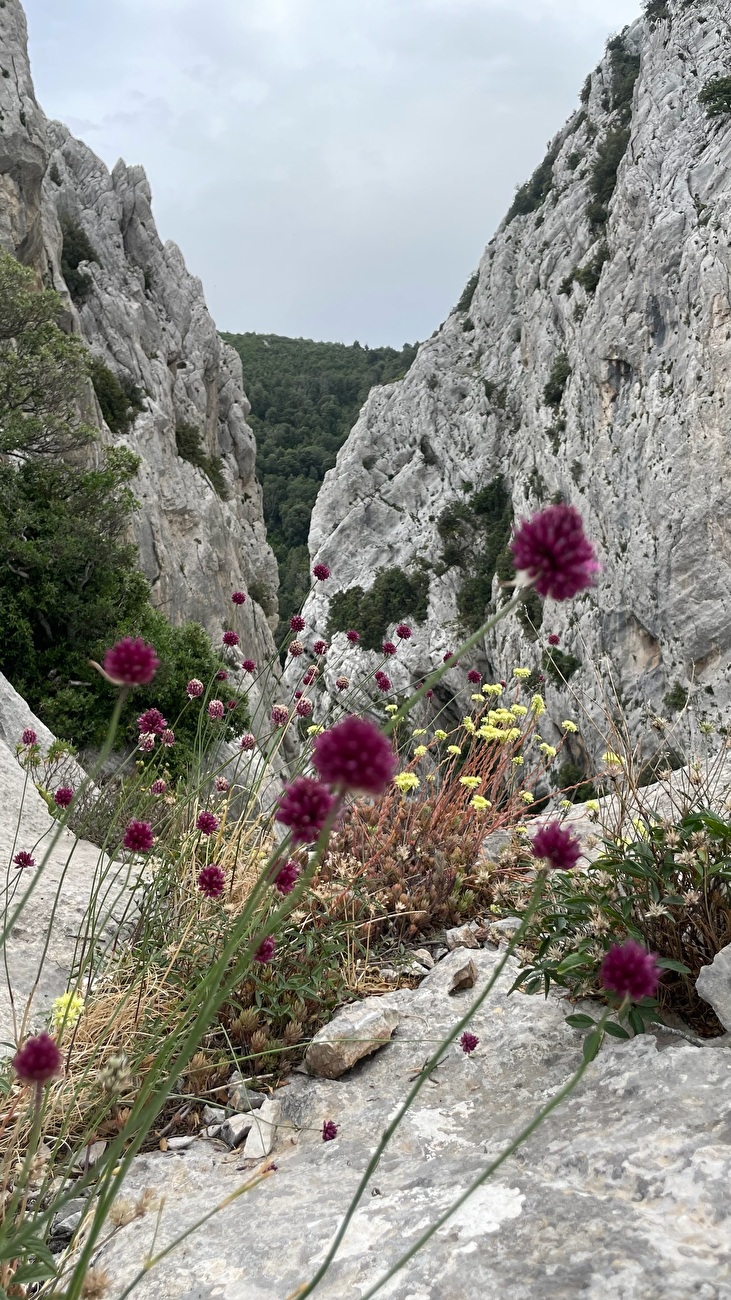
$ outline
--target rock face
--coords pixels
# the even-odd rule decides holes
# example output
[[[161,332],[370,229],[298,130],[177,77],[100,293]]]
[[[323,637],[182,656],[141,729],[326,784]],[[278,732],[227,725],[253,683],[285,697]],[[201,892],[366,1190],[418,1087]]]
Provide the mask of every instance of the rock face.
[[[710,965],[703,967],[696,982],[696,988],[701,997],[711,1005],[726,1030],[731,1034],[731,944],[718,953]]]
[[[547,632],[561,634],[561,650],[582,662],[571,683],[596,719],[601,718],[602,681],[610,672],[636,738],[673,688],[690,689],[702,707],[728,705],[731,640],[731,486],[727,410],[731,394],[731,302],[728,285],[731,116],[708,118],[698,93],[724,66],[731,4],[668,0],[654,20],[640,19],[616,41],[585,86],[583,105],[554,140],[543,166],[518,197],[519,213],[503,222],[457,308],[424,345],[405,380],[373,391],[317,498],[310,534],[311,557],[332,567],[333,579],[316,590],[306,611],[309,625],[324,628],[333,591],[370,587],[379,567],[428,574],[427,619],[387,668],[398,690],[418,680],[461,640],[457,598],[490,549],[486,529],[496,521],[497,504],[474,503],[474,494],[501,479],[514,520],[561,497],[579,507],[604,567],[596,589],[565,605],[547,601],[537,645],[514,617],[488,637],[473,663],[499,680],[519,663],[540,668]],[[469,697],[464,663],[449,672],[437,695],[459,718]],[[557,723],[567,716],[568,691],[546,682],[549,715]],[[338,636],[338,671],[357,678],[359,660]],[[479,627],[495,566],[505,578],[506,551],[487,571],[487,592],[475,594]],[[607,744],[588,727],[586,745],[593,759]],[[444,520],[443,511],[455,506],[467,517]],[[587,755],[572,737],[575,760]]]
[[[382,1291],[396,1300],[686,1300],[690,1295],[725,1300],[731,1295],[731,1148],[727,1115],[731,1094],[731,1051],[719,1043],[698,1048],[659,1035],[606,1044],[573,1095]],[[137,1300],[180,1300],[214,1294],[224,1300],[282,1300],[311,1278],[337,1227],[377,1140],[441,1035],[458,1022],[493,970],[498,954],[485,949],[472,957],[479,971],[476,989],[450,996],[447,989],[460,953],[448,955],[416,991],[396,991],[380,1000],[400,1014],[400,1035],[360,1066],[356,1075],[335,1082],[298,1076],[277,1092],[283,1119],[271,1157],[277,1168],[261,1185],[215,1216],[148,1274],[135,1290]],[[332,1269],[315,1293],[324,1300],[358,1300],[571,1075],[581,1058],[581,1036],[564,1025],[565,1008],[555,999],[507,993],[515,973],[507,970],[473,1023],[480,1045],[470,1058],[452,1046],[398,1131],[357,1211]],[[122,1229],[98,1255],[113,1281],[109,1297],[118,1297],[135,1275],[154,1240],[159,1251],[252,1175],[236,1170],[241,1160],[201,1141],[181,1155],[153,1154],[136,1160],[122,1195],[133,1196],[149,1186],[167,1197],[159,1226],[153,1214]],[[337,1139],[323,1143],[320,1130],[325,1119],[340,1125]]]
[[[245,418],[249,412],[238,355],[222,342],[207,310],[200,281],[189,274],[177,245],[159,240],[152,214],[150,188],[142,168],[118,163],[111,174],[100,160],[60,124],[46,121],[35,100],[28,59],[25,18],[18,0],[7,0],[0,10],[0,245],[33,268],[64,297],[68,310],[67,327],[83,336],[91,351],[129,391],[137,390],[141,405],[127,431],[109,429],[89,390],[103,442],[127,444],[142,460],[135,491],[141,504],[134,525],[143,570],[151,584],[153,601],[174,623],[193,618],[214,635],[231,622],[230,592],[243,589],[252,597],[237,614],[246,652],[259,661],[274,653],[269,624],[276,623],[277,568],[266,541],[260,489],[255,477],[255,440]],[[72,301],[62,272],[63,226],[84,232],[95,258],[79,265],[90,282],[88,297]],[[179,455],[175,435],[188,453],[219,465],[218,492],[205,471]]]

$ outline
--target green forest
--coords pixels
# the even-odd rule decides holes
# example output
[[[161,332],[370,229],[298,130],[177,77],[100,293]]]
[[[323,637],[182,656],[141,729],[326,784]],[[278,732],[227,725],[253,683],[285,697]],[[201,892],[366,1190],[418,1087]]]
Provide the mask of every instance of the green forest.
[[[257,473],[263,489],[265,518],[269,540],[277,557],[280,575],[280,628],[282,635],[291,614],[299,608],[309,588],[309,562],[307,545],[310,517],[320,484],[349,433],[371,388],[403,377],[414,360],[418,344],[405,344],[401,350],[315,341],[252,333],[221,335],[237,351],[243,364],[244,385],[252,408],[250,421],[258,442]]]

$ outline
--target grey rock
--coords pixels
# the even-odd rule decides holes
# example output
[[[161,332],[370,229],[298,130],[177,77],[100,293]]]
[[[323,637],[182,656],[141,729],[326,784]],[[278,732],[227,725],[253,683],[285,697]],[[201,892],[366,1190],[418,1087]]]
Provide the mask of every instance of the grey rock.
[[[34,714],[27,703],[4,676],[0,673],[0,738],[11,752],[15,752],[16,746],[20,744],[23,731],[27,728],[33,729],[36,733],[42,756],[46,754],[50,746],[56,739],[52,732]],[[86,771],[72,757],[63,760],[49,781],[48,788],[52,791],[62,785],[69,785],[76,790],[87,777]]]
[[[265,1095],[249,1087],[243,1080],[241,1074],[235,1070],[230,1077],[228,1088],[228,1104],[233,1109],[244,1112],[260,1108],[265,1100]]]
[[[257,1160],[265,1158],[270,1154],[275,1144],[277,1129],[281,1116],[281,1104],[279,1100],[267,1099],[259,1110],[251,1116],[251,1127],[243,1151],[243,1158],[249,1160]]]
[[[451,995],[464,990],[473,988],[476,982],[478,972],[476,964],[472,958],[463,956],[458,962],[451,965],[448,991]]]
[[[338,1078],[363,1058],[375,1052],[390,1040],[399,1020],[398,1013],[384,997],[369,997],[340,1011],[329,1024],[319,1030],[306,1050],[305,1063],[310,1073],[331,1079]]]
[[[437,963],[443,960],[443,959],[448,953],[448,949],[444,947],[439,946],[433,950],[434,963]]]
[[[226,1119],[221,1128],[220,1134],[224,1142],[231,1148],[237,1148],[245,1139],[251,1130],[253,1121],[253,1112],[246,1114],[235,1114]]]
[[[727,1031],[731,1034],[731,944],[717,953],[712,963],[702,968],[696,981],[696,989],[699,995],[712,1006],[717,1016]]]
[[[168,1151],[174,1153],[186,1150],[192,1146],[196,1139],[194,1134],[189,1134],[170,1137],[166,1139]]]
[[[393,1300],[688,1300],[692,1296],[728,1300],[731,1271],[731,1148],[727,1118],[731,1101],[731,1050],[674,1042],[660,1050],[653,1035],[622,1043],[608,1040],[573,1094],[383,1291]],[[439,1036],[456,1025],[470,996],[477,997],[500,957],[494,949],[474,953],[479,983],[457,1006],[448,993],[450,970],[465,954],[453,953],[415,990],[396,990],[384,1000],[400,1014],[402,1033],[363,1064],[356,1077],[333,1081],[297,1075],[278,1094],[291,1139],[276,1144],[277,1172],[239,1201],[221,1211],[139,1284],[134,1300],[181,1300],[215,1291],[220,1300],[281,1300],[309,1280],[340,1222],[374,1145]],[[582,1036],[564,1025],[565,1005],[557,998],[508,993],[518,967],[511,961],[472,1024],[481,1044],[469,1059],[454,1049],[426,1083],[371,1181],[331,1271],[317,1290],[323,1300],[354,1300],[365,1292],[569,1078],[581,1059]],[[162,1248],[246,1180],[228,1156],[200,1143],[177,1162],[153,1153],[134,1162],[123,1195],[132,1197],[148,1186],[166,1192],[160,1225],[148,1218],[128,1225],[101,1249],[97,1263],[113,1276],[112,1300],[131,1282],[157,1231],[156,1249]],[[337,1141],[323,1144],[320,1127],[328,1118],[340,1126]]]
[[[480,947],[480,943],[475,934],[474,928],[470,924],[466,924],[460,927],[455,927],[447,930],[445,936],[447,948],[450,952],[460,947],[465,948],[476,949]]]
[[[508,939],[520,928],[521,921],[516,917],[504,917],[492,923],[491,929],[497,932]]]
[[[431,953],[425,948],[421,948],[414,951],[412,955],[417,962],[428,969],[432,969],[435,964],[435,960]]]
[[[87,1209],[87,1201],[82,1198],[76,1198],[67,1202],[59,1213],[53,1219],[51,1225],[51,1237],[70,1240],[78,1227]]]
[[[89,1144],[79,1153],[74,1161],[73,1168],[79,1170],[83,1170],[94,1166],[103,1156],[107,1148],[107,1141],[99,1140]]]
[[[201,1118],[203,1125],[209,1125],[222,1124],[226,1118],[226,1112],[224,1108],[220,1107],[213,1107],[207,1104],[202,1111]]]

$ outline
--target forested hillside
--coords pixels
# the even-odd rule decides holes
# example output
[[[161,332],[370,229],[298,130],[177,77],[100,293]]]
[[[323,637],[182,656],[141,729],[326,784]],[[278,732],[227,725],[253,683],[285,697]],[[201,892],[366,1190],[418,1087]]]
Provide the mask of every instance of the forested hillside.
[[[269,542],[277,557],[280,573],[280,613],[283,627],[308,590],[308,562],[307,541],[311,511],[324,474],[333,466],[338,451],[350,431],[371,388],[403,377],[415,358],[417,345],[404,345],[403,349],[363,347],[359,342],[349,345],[250,333],[222,335],[241,356],[246,391],[252,406],[250,421],[257,437],[257,473],[264,492],[264,512]]]

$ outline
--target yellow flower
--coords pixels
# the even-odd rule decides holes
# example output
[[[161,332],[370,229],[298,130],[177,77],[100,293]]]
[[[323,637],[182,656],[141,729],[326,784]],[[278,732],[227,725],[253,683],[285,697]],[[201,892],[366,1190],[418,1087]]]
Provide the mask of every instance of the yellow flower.
[[[518,704],[514,704],[510,711],[515,717],[523,717],[527,714],[528,710],[526,706]]]
[[[488,714],[488,720],[492,725],[503,724],[511,724],[515,719],[512,710],[504,709],[491,710]]]
[[[523,757],[520,756],[516,756],[511,759],[512,766],[521,766],[525,763]]]
[[[530,677],[531,673],[529,669],[521,667],[513,668],[513,676],[520,681],[526,680]]]
[[[706,735],[710,735],[714,733],[714,728],[713,724],[707,721],[703,721],[699,723],[699,728],[702,734]]]
[[[461,755],[462,751],[460,746],[456,745],[451,745],[447,747],[447,753],[452,755],[457,756]]]
[[[495,726],[485,724],[479,728],[477,734],[483,739],[487,741],[498,741],[502,734]]]
[[[307,728],[307,736],[313,736],[319,734],[323,731],[323,727],[319,725],[312,725]]]
[[[633,825],[639,837],[645,840],[649,838],[647,826],[645,824],[640,818],[633,818]]]
[[[431,783],[436,780],[436,774],[433,772],[431,772],[426,775],[426,781]]]
[[[394,783],[402,793],[417,789],[420,785],[420,781],[416,774],[409,772],[403,772],[398,774],[394,778]]]
[[[547,743],[542,743],[539,747],[540,752],[550,759],[554,758],[556,756],[557,752],[556,748]]]
[[[480,777],[474,776],[464,776],[459,778],[460,784],[469,789],[477,789],[482,782]]]
[[[586,809],[590,812],[597,813],[599,812],[599,805],[598,801],[594,800],[588,800],[585,804]]]
[[[474,721],[471,717],[465,717],[462,724],[464,729],[470,734],[475,734],[476,728]]]
[[[568,733],[575,733],[579,730],[576,724],[569,720],[564,720],[561,725],[562,729],[563,730]]]
[[[522,738],[523,734],[520,728],[510,728],[505,734],[505,739],[511,742],[517,741]]]
[[[73,1028],[79,1020],[84,1009],[84,998],[77,993],[71,993],[67,992],[54,1000],[51,1007],[52,1021],[54,1029],[58,1032],[62,1027]]]
[[[523,791],[520,796],[522,801],[526,804],[532,804],[534,801],[534,795],[527,791]]]
[[[499,684],[485,684],[482,688],[483,693],[489,696],[497,697],[502,693],[503,687]]]
[[[441,741],[447,739],[447,733],[440,729],[434,731],[434,736],[436,740]]]
[[[531,712],[537,717],[541,716],[546,711],[546,707],[543,698],[540,694],[535,694],[531,700]]]
[[[385,711],[389,713],[394,713],[398,711],[398,705],[394,704],[389,704],[385,706]]]
[[[602,762],[608,766],[623,766],[624,762],[624,759],[613,751],[609,750],[602,754]]]
[[[471,701],[475,703],[484,704],[484,700],[482,695],[477,694],[473,694],[471,697]]]
[[[415,739],[426,734],[426,729],[421,728],[413,731],[412,735]],[[395,707],[394,705],[389,707]]]
[[[478,811],[485,811],[490,809],[493,805],[487,799],[480,795],[475,795],[471,801],[471,806]]]
[[[414,753],[414,757],[418,759],[422,757],[428,753],[427,747],[423,745],[420,745],[415,748]]]
[[[567,799],[559,801],[558,807],[563,810],[569,810],[573,807],[571,800]]]

